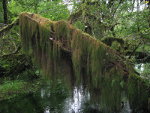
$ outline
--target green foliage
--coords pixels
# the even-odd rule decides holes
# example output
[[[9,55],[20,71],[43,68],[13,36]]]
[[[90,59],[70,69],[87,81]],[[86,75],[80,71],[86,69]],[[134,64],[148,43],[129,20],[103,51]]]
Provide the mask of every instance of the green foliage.
[[[141,39],[142,38],[148,38],[149,33],[148,28],[149,30],[149,24],[147,18],[149,16],[148,11],[148,9],[144,9],[143,11],[137,12],[127,12],[122,14],[121,17],[123,17],[118,20],[120,24],[116,26],[115,30],[116,34],[120,37],[125,37],[129,35],[134,36],[132,37],[139,36],[140,38],[140,32],[142,35]]]
[[[84,31],[85,28],[85,24],[80,21],[76,21],[78,22],[75,22],[74,26],[83,31]]]
[[[1,93],[8,91],[8,89],[11,93],[11,91],[15,91],[21,88],[25,83],[26,82],[18,81],[3,81],[3,84],[5,85],[1,85],[0,88],[0,92],[3,92]]]
[[[7,33],[7,35],[4,34],[4,36],[0,37],[0,56],[1,56],[5,55],[10,54],[16,51],[17,49],[21,44],[20,45],[21,41],[20,43],[21,39],[20,41],[20,36],[18,32],[19,32],[19,27],[17,26],[12,29],[11,30],[11,31]]]
[[[114,41],[111,46],[112,48],[119,51],[121,48],[120,42],[119,44],[117,41]]]
[[[39,87],[39,82],[37,81],[35,81],[32,83],[27,82],[18,80],[11,81],[7,80],[5,82],[3,78],[3,82],[4,83],[0,84],[0,100],[10,99],[15,97],[19,95],[26,94],[37,91],[37,90]]]
[[[132,43],[135,43],[135,41],[140,39],[140,42],[144,42],[143,43],[139,45],[142,46],[149,42],[150,38],[149,39],[150,33],[150,29],[149,31],[150,25],[149,18],[149,6],[147,5],[142,5],[142,3],[138,0],[135,1],[131,0],[110,0],[106,1],[102,0],[81,0],[81,2],[72,2],[75,3],[75,7],[71,16],[72,23],[73,22],[80,29],[101,40],[103,38],[111,37],[120,38],[131,40],[131,42],[128,48],[128,50],[132,51],[133,49],[133,52],[135,48],[132,49]],[[122,45],[120,48],[122,48],[120,52],[124,54],[125,52],[126,54],[126,49],[125,51]],[[81,23],[83,24],[81,26],[80,22]],[[136,47],[138,44],[137,42]],[[136,3],[139,2],[139,4]],[[149,45],[148,48],[150,48]]]
[[[15,79],[20,80],[30,81],[40,78],[39,71],[35,68],[37,67],[33,65],[31,61],[30,57],[29,57],[25,55],[12,55],[8,56],[4,56],[0,58],[0,65],[1,75],[0,77],[9,77],[10,79],[17,80]]]
[[[144,52],[149,53],[150,49],[150,47],[148,43],[144,42],[143,43],[137,50],[137,52]],[[147,39],[146,41],[148,41]]]
[[[142,78],[138,76],[134,75],[133,75],[129,77],[128,86],[128,95],[131,107],[134,111],[134,112],[138,112],[136,111],[147,109],[149,105],[148,104],[149,92],[150,84]]]
[[[52,19],[50,20],[54,20],[67,19],[69,15],[69,12],[66,6],[67,5],[60,4],[60,1],[55,1],[49,2],[51,1],[35,0],[21,0],[23,1],[15,0],[11,0],[8,5],[11,17],[11,20],[13,20],[22,12],[28,12],[41,14],[43,16]]]
[[[144,76],[148,77],[150,80],[150,64],[149,63],[145,63],[147,64],[144,64],[144,70],[142,74]],[[150,82],[150,81],[149,80],[149,82]]]
[[[74,13],[80,12],[82,12],[75,16],[74,17],[75,19],[80,21],[86,25],[84,26],[91,27],[90,32],[88,32],[88,33],[97,38],[100,39],[104,37],[110,37],[114,36],[118,37],[119,36],[115,35],[115,31],[114,30],[116,25],[119,25],[117,24],[121,22],[117,21],[120,19],[120,15],[127,12],[127,10],[132,10],[130,9],[134,6],[133,5],[131,0],[127,1],[123,0],[116,0],[110,1],[112,0],[107,1],[101,0],[87,0],[89,1],[80,0],[83,2],[78,2],[75,11],[74,9]],[[86,29],[85,27],[85,32],[87,32]],[[122,19],[124,19],[123,17]]]
[[[66,5],[61,4],[59,3],[53,2],[43,3],[45,2],[41,3],[38,9],[38,13],[43,16],[52,20],[66,20],[69,16],[69,12]]]

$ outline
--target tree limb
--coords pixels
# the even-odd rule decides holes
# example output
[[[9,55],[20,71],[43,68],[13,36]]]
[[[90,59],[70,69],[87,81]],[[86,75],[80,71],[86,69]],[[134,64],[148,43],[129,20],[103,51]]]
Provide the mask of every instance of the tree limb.
[[[10,53],[0,56],[1,57],[5,57],[19,53],[19,52],[21,49],[22,48],[21,45],[19,45],[14,52]]]
[[[134,49],[129,56],[129,60],[131,57],[136,51],[141,44],[141,41]]]
[[[80,10],[75,13],[71,14],[68,20],[70,24],[71,24],[78,20],[81,15],[82,17],[82,10]]]
[[[5,33],[9,32],[10,29],[19,24],[19,18],[17,18],[17,19],[10,24],[9,24],[1,29],[0,30],[0,39],[4,34],[5,36]]]

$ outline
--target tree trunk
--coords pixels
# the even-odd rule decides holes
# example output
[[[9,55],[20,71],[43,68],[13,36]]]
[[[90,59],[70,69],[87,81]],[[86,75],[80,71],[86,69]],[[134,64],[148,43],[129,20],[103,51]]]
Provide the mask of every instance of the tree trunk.
[[[4,23],[7,24],[8,22],[7,9],[7,0],[4,0],[2,1],[3,5],[3,11],[4,19]]]

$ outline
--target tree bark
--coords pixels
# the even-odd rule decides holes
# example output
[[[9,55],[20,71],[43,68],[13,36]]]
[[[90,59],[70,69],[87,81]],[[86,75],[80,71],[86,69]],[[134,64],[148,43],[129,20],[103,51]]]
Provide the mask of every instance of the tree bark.
[[[4,23],[7,24],[8,22],[7,7],[7,0],[4,0],[2,1],[3,5],[3,13],[4,17],[3,15],[4,19]]]

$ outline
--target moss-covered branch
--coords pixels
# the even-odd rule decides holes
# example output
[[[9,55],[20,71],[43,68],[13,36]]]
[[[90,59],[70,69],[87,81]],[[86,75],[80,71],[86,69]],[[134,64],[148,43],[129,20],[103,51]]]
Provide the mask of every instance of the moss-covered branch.
[[[100,73],[103,73],[103,69],[108,65],[112,63],[113,64],[119,68],[121,68],[118,66],[120,66],[126,70],[127,70],[125,65],[119,61],[121,61],[120,55],[119,57],[117,53],[117,52],[113,50],[109,47],[100,41],[94,38],[87,34],[86,34],[79,30],[75,28],[66,22],[64,21],[53,22],[49,20],[34,14],[32,14],[24,13],[20,15],[20,19],[21,35],[23,40],[23,44],[25,49],[28,53],[31,52],[31,54],[37,54],[38,57],[42,51],[51,52],[49,48],[51,48],[54,52],[58,53],[54,49],[58,50],[59,48],[69,52],[72,54],[72,60],[74,63],[75,69],[79,68],[79,72],[80,68],[85,67],[80,60],[85,59],[89,60],[84,63],[88,63],[90,64],[85,64],[90,66],[90,73],[96,74],[98,77]],[[42,50],[42,49],[46,49],[47,50]],[[115,65],[115,64],[119,64],[120,65]],[[96,57],[99,56],[101,57]]]
[[[150,89],[149,83],[145,82],[145,80],[137,75],[134,70],[132,65],[122,59],[115,50],[111,49],[111,48],[100,41],[83,32],[64,21],[51,21],[36,14],[22,13],[19,19],[21,35],[24,49],[29,55],[31,55],[34,60],[39,66],[41,68],[44,75],[51,76],[61,75],[63,73],[67,75],[69,71],[63,71],[68,69],[66,65],[69,59],[73,66],[73,70],[75,74],[76,81],[81,81],[82,77],[86,75],[86,81],[88,81],[89,86],[96,88],[100,88],[102,81],[106,81],[110,85],[110,89],[114,89],[114,95],[118,98],[117,106],[120,106],[120,89],[124,88],[124,89],[128,90],[129,97],[133,97],[133,93],[136,94],[136,91],[140,92],[136,98],[130,99],[130,103],[133,104],[135,99],[139,99],[138,103],[142,102],[143,103],[140,107],[147,106],[144,108],[148,108],[148,100]],[[66,55],[67,52],[71,55]],[[145,94],[141,94],[142,91]],[[118,110],[121,107],[117,107]],[[136,88],[136,90],[131,90]],[[135,106],[133,105],[133,107],[137,107]]]
[[[21,45],[20,45],[11,53],[5,54],[1,56],[0,54],[0,58],[1,57],[9,56],[19,53],[19,52],[21,49]]]
[[[0,37],[1,37],[5,34],[11,30],[11,28],[12,28],[17,25],[19,24],[19,18],[17,18],[17,19],[10,24],[9,24],[6,26],[0,29]]]
[[[106,44],[110,46],[111,46],[114,41],[116,41],[122,45],[124,44],[124,40],[121,38],[109,37],[105,38],[104,37],[101,41]]]
[[[122,76],[126,76],[128,79],[128,77],[130,73],[134,74],[134,69],[129,66],[129,64],[125,64],[124,61],[115,50],[112,49],[100,41],[81,31],[75,28],[66,22],[64,21],[51,21],[36,14],[22,13],[20,16],[20,21],[21,35],[23,43],[24,48],[26,52],[33,55],[33,57],[39,61],[40,65],[43,63],[43,58],[41,58],[46,56],[45,60],[46,58],[47,60],[47,54],[49,54],[51,58],[50,60],[56,59],[52,57],[56,57],[61,54],[59,54],[60,49],[64,51],[69,52],[71,55],[75,71],[80,73],[81,69],[82,68],[87,67],[87,73],[90,73],[91,75],[100,76],[100,74],[104,73],[104,70],[108,69],[111,70],[111,68],[117,68],[121,71],[122,75]],[[121,40],[117,40],[121,42],[119,43],[125,43]]]

